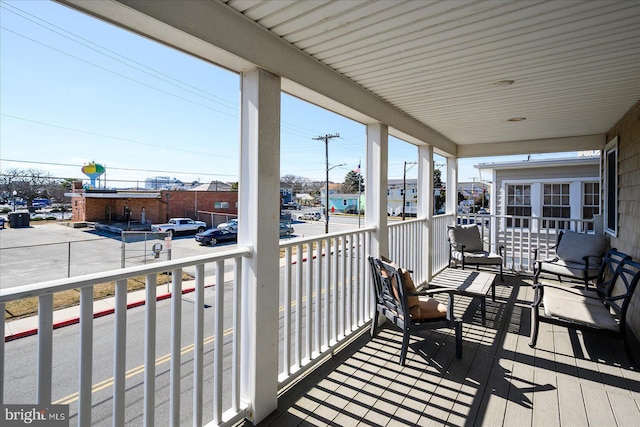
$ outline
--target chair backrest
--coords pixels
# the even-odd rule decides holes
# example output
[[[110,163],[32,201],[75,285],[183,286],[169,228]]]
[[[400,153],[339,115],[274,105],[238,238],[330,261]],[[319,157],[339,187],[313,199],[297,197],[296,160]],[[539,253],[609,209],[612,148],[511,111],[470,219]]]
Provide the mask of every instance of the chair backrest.
[[[609,304],[621,314],[621,320],[624,322],[631,302],[638,297],[635,292],[640,278],[640,263],[632,260],[630,257],[622,261],[618,268],[616,277],[612,292],[608,300]]]
[[[403,320],[408,312],[408,306],[407,297],[402,284],[401,271],[396,267],[377,258],[369,257],[370,264],[374,278],[373,282],[375,288],[377,309],[388,317],[393,316],[397,317],[389,319],[397,323],[398,320]]]
[[[459,225],[457,226],[447,226],[448,234],[451,247],[458,251],[462,250],[461,245],[464,245],[464,251],[467,252],[483,251],[484,245],[480,235],[479,228],[475,225]]]
[[[617,279],[618,269],[625,260],[629,260],[632,258],[626,254],[619,252],[614,249],[611,249],[605,254],[595,283],[597,291],[601,298],[609,298],[614,294],[614,289]],[[626,289],[620,289],[615,291],[615,295],[619,295],[626,292]]]
[[[629,340],[630,346],[636,348],[637,351],[638,340],[640,340],[640,290],[637,289],[640,285],[640,263],[626,260],[623,266],[625,274],[631,279],[625,281],[631,294],[628,298],[625,298],[621,318],[623,327],[631,330],[635,336],[636,340]],[[627,332],[623,329],[625,333]]]
[[[561,260],[583,263],[585,257],[590,257],[590,265],[598,266],[607,248],[607,242],[604,236],[584,233],[580,233],[572,231],[561,231],[558,236],[558,240],[556,248],[556,254]]]

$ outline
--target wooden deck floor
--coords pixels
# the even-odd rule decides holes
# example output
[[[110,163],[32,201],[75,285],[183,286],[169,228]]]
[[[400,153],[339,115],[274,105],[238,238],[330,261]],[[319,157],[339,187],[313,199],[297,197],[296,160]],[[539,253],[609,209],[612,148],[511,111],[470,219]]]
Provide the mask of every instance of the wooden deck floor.
[[[275,427],[294,426],[512,426],[640,426],[640,372],[631,365],[625,354],[622,342],[542,323],[537,349],[529,348],[530,314],[529,304],[533,296],[530,279],[505,275],[505,284],[497,286],[496,302],[487,297],[487,325],[483,328],[476,302],[463,298],[456,298],[456,313],[463,316],[463,358],[455,359],[453,331],[445,330],[434,331],[424,339],[412,337],[406,367],[398,365],[402,334],[387,323],[372,340],[367,333],[360,337],[280,397],[278,410],[258,425]]]

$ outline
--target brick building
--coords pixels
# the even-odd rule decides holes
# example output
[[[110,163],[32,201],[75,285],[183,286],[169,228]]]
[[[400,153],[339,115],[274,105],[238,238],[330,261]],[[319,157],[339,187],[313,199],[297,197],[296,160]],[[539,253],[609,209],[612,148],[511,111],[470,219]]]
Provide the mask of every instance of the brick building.
[[[77,189],[67,195],[72,197],[72,207],[73,221],[97,222],[110,224],[115,222],[158,223],[166,222],[170,217],[186,217],[203,220],[210,226],[215,222],[221,222],[228,217],[236,217],[238,193],[234,191],[163,191],[93,190],[86,191]]]

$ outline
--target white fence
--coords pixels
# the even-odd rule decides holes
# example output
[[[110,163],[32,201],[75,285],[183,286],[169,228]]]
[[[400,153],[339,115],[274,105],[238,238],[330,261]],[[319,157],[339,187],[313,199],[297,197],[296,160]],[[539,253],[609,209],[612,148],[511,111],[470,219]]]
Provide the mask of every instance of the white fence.
[[[372,317],[372,291],[366,259],[371,250],[371,234],[374,229],[360,229],[352,233],[332,233],[312,238],[296,239],[279,245],[285,253],[281,261],[284,271],[281,280],[281,297],[279,379],[280,387],[285,386],[355,332],[359,331]]]

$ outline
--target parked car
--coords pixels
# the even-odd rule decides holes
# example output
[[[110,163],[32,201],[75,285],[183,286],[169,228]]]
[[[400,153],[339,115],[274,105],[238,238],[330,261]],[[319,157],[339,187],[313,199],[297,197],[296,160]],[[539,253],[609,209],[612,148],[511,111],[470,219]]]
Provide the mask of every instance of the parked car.
[[[285,209],[299,210],[301,209],[300,205],[296,202],[292,202],[294,201],[291,202],[282,204],[282,208]]]
[[[173,236],[177,233],[191,233],[195,232],[199,233],[206,230],[207,224],[202,221],[196,221],[189,218],[172,218],[165,224],[155,224],[151,226],[151,231],[156,232],[168,232]]]
[[[317,221],[321,220],[322,216],[320,212],[306,212],[299,216],[299,219],[304,220],[308,220]]]
[[[281,237],[286,236],[291,236],[295,231],[293,227],[290,224],[281,222],[279,226],[279,233]]]
[[[218,230],[219,229],[223,229],[230,228],[236,230],[237,230],[238,226],[238,220],[236,219],[232,219],[227,222],[222,223],[217,225]]]
[[[196,242],[198,242],[203,245],[215,245],[219,243],[228,242],[233,242],[237,241],[237,229],[230,227],[225,228],[221,228],[209,229],[203,232],[196,234],[195,238]]]
[[[346,214],[358,214],[358,210],[357,206],[348,206],[343,212]],[[361,208],[360,210],[360,214],[362,214],[364,213],[364,209]]]

